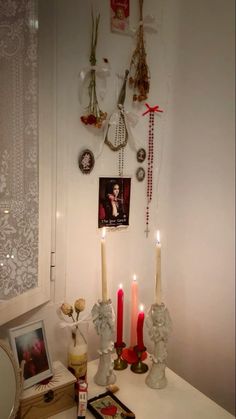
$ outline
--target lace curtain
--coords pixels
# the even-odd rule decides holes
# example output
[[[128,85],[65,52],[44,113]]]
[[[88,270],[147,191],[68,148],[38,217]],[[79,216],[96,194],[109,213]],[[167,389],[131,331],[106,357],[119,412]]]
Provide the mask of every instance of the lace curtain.
[[[8,300],[37,286],[38,268],[38,231],[39,209],[38,154],[38,33],[37,0],[0,0],[0,7],[0,300]]]

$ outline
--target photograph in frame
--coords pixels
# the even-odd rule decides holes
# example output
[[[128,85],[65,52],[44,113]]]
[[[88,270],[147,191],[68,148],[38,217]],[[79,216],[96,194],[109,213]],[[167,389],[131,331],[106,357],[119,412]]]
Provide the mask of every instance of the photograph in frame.
[[[98,228],[109,227],[128,226],[129,224],[130,195],[131,189],[131,178],[109,177],[99,177],[99,192],[98,215]]]
[[[93,414],[95,418],[100,419],[105,419],[109,417],[114,417],[117,419],[123,419],[128,417],[131,418],[135,418],[135,414],[122,403],[110,390],[106,392],[88,400],[88,410]]]
[[[16,360],[19,366],[23,368],[24,388],[25,389],[34,385],[52,376],[53,374],[52,364],[50,358],[46,337],[45,328],[43,320],[37,321],[9,329],[9,334],[11,347]]]
[[[111,27],[111,31],[114,32],[122,34],[129,34],[130,29],[129,26],[130,4],[130,0],[110,0],[110,5]]]

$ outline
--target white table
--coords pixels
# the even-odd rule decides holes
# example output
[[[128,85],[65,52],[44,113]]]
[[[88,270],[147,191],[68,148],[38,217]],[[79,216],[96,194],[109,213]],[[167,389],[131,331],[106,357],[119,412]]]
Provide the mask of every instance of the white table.
[[[232,419],[235,417],[229,413],[177,375],[167,367],[166,372],[168,383],[166,388],[159,390],[149,388],[145,383],[145,378],[147,374],[134,374],[129,367],[125,370],[121,371],[115,371],[117,378],[116,383],[120,389],[115,395],[131,410],[135,413],[137,419]],[[97,370],[98,360],[88,363],[88,380],[89,398],[93,397],[106,391],[105,387],[98,386],[94,383],[93,378]],[[76,409],[72,408],[51,417],[51,419],[76,419]],[[88,411],[85,419],[91,419],[95,417]],[[146,361],[150,366],[150,361]]]

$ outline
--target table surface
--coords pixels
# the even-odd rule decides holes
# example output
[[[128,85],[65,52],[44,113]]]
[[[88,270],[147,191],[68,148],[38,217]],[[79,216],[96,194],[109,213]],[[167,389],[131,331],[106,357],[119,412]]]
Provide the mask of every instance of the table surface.
[[[235,417],[229,413],[184,380],[168,368],[166,368],[167,386],[163,389],[151,389],[145,383],[145,379],[148,373],[142,374],[136,374],[132,372],[129,366],[126,370],[120,371],[115,371],[116,377],[116,384],[120,390],[115,394],[129,409],[135,413],[137,419],[230,419]],[[97,371],[98,359],[88,363],[88,397],[90,398],[98,395],[106,391],[105,387],[102,387],[95,384],[93,378]],[[51,419],[77,419],[75,407],[52,416]],[[86,419],[91,419],[95,417],[88,411],[86,415]],[[147,364],[151,365],[150,360],[145,360]]]

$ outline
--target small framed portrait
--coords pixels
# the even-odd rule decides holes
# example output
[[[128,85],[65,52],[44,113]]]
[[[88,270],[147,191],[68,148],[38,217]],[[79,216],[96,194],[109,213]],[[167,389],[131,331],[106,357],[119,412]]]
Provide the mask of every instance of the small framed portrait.
[[[9,333],[10,341],[13,353],[18,364],[23,369],[24,387],[25,389],[53,375],[53,371],[47,344],[44,324],[43,319],[35,322],[29,323],[24,325],[9,329]]]
[[[144,180],[145,176],[145,170],[141,167],[139,167],[136,172],[136,177],[139,182],[142,182]]]
[[[140,148],[137,152],[136,158],[137,156],[137,161],[140,163],[144,162],[144,161],[146,158],[146,152],[144,148]]]
[[[99,193],[98,216],[98,228],[108,227],[129,226],[130,193],[131,185],[131,178],[103,177],[99,179]]]
[[[91,411],[95,418],[100,419],[104,419],[112,417],[117,418],[115,419],[135,418],[135,415],[111,392],[108,391],[100,395],[89,400],[88,401],[88,409]]]
[[[129,32],[129,24],[130,4],[130,0],[110,0],[110,4],[111,24],[111,31],[114,32],[126,34]]]
[[[88,149],[87,149],[83,151],[82,151],[79,157],[78,161],[79,167],[82,173],[85,174],[89,174],[93,170],[95,162],[94,156],[92,152]]]

